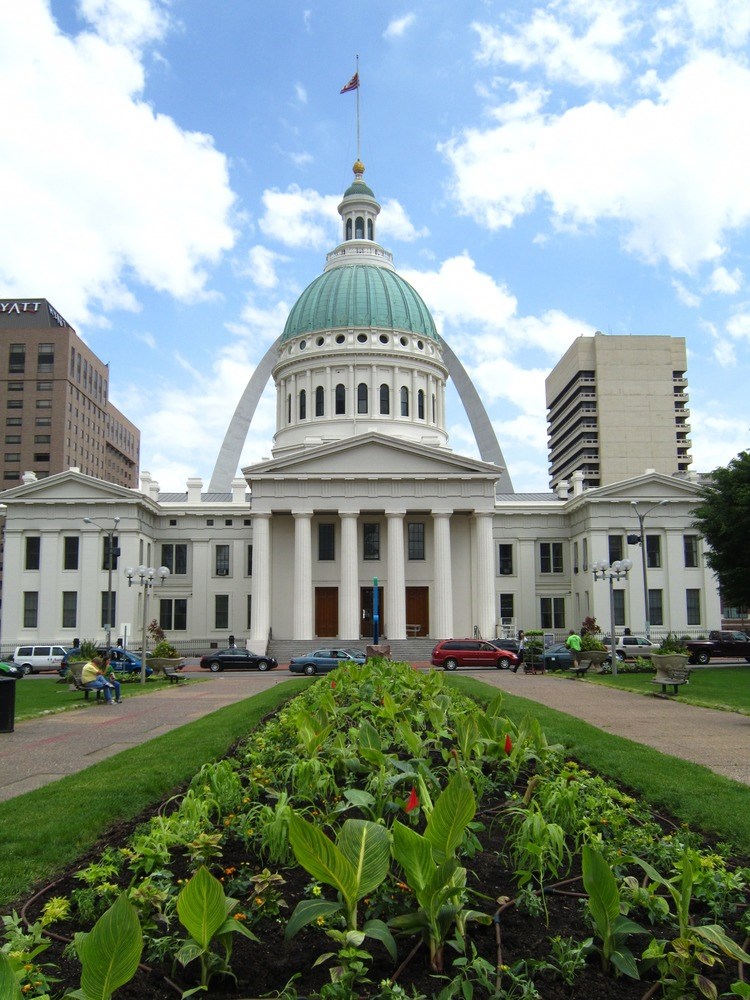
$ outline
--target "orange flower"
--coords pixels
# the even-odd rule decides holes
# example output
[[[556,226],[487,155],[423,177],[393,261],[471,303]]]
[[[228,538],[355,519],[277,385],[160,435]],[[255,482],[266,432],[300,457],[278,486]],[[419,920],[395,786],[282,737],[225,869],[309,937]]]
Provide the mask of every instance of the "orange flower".
[[[419,806],[419,801],[417,793],[415,787],[412,787],[410,795],[404,808],[406,813],[409,813]]]
[[[513,746],[511,738],[509,734],[506,734],[505,740],[504,747],[506,754],[510,754],[512,750]]]

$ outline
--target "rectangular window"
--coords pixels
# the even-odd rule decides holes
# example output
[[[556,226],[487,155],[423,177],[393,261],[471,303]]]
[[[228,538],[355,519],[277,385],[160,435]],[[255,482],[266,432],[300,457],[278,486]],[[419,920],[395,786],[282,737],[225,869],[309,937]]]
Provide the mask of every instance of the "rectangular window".
[[[425,526],[424,522],[409,522],[407,526],[408,536],[408,559],[417,561],[425,559]]]
[[[24,382],[8,382],[7,387],[8,391],[18,391],[20,392],[24,390]]]
[[[6,426],[22,426],[22,417],[6,417]]]
[[[49,444],[51,441],[51,435],[47,434],[45,435],[39,434],[41,435],[35,435],[34,440],[34,444]]]
[[[7,404],[7,409],[23,409],[23,400],[19,399],[8,399]]]
[[[514,612],[514,594],[510,593],[501,593],[499,596],[499,609],[500,623],[504,625],[512,625],[513,621],[515,617]]]
[[[118,540],[117,536],[112,536],[111,543],[111,555],[112,559],[110,568],[110,535],[103,536],[103,550],[102,569],[109,570],[117,570],[118,566],[118,559],[120,552],[118,545]]]
[[[187,543],[166,543],[161,545],[161,564],[169,569],[171,574],[176,575],[187,575]]]
[[[51,426],[51,417],[35,417],[35,426],[40,427],[46,427]],[[70,423],[67,425],[70,426]]]
[[[63,570],[77,570],[79,567],[79,538],[75,536],[65,536],[63,543],[64,549]]]
[[[12,374],[20,374],[25,372],[25,355],[26,349],[24,344],[11,344],[9,350],[9,364],[8,371]]]
[[[379,523],[363,523],[363,556],[365,560],[380,560],[380,527]]]
[[[63,600],[62,605],[62,628],[77,628],[77,592],[67,592],[63,591],[62,596]]]
[[[229,554],[230,550],[228,544],[217,544],[215,548],[215,574],[218,576],[229,576]]]
[[[540,545],[540,571],[543,574],[556,573],[563,573],[563,544],[560,542],[542,542]]]
[[[614,612],[615,624],[617,626],[625,627],[625,591],[621,589],[613,589]]]
[[[229,595],[223,594],[217,594],[215,597],[215,619],[214,628],[217,630],[228,630],[229,626]]]
[[[36,409],[52,409],[52,399],[36,399]]]
[[[246,576],[252,576],[253,570],[253,547],[252,543],[247,545],[247,549]]]
[[[561,597],[542,597],[540,600],[540,611],[541,625],[542,629],[561,629],[565,627],[565,600]]]
[[[578,574],[579,570],[579,553],[578,542],[574,540],[572,547],[572,554],[573,572]]]
[[[23,628],[36,628],[38,623],[38,592],[24,592],[23,609]]]
[[[582,572],[588,572],[589,567],[588,560],[588,541],[585,537],[582,541]]]
[[[335,558],[335,525],[332,523],[318,523],[318,561],[333,561]]]
[[[102,591],[101,596],[101,627],[105,629],[108,625],[111,629],[116,623],[116,601],[117,595],[113,590],[110,595],[109,591]],[[109,602],[111,597],[111,605]]]
[[[246,627],[249,632],[252,627],[252,595],[248,594],[247,597],[247,614]]]
[[[38,350],[37,373],[52,373],[54,366],[54,343],[38,344]]]
[[[40,557],[41,537],[26,537],[25,556],[25,570],[38,570],[40,567]]]
[[[663,618],[663,593],[661,589],[649,589],[648,595],[649,601],[649,620],[651,625],[663,626]]]
[[[701,625],[700,589],[686,589],[686,601],[687,625]]]
[[[621,561],[623,558],[623,539],[622,535],[610,535],[608,538],[608,543],[609,559],[610,565],[616,561]]]
[[[661,538],[657,535],[646,535],[647,568],[661,568]]]
[[[53,385],[52,381],[38,381],[36,384],[37,391],[52,391]]]
[[[12,445],[21,443],[21,434],[8,434],[5,438],[6,445]]]
[[[20,453],[14,452],[7,452],[4,456],[5,462],[20,462]]]
[[[683,535],[684,551],[684,564],[686,568],[698,568],[698,535]]]
[[[166,631],[185,631],[187,627],[187,599],[160,599],[159,608],[159,623],[161,628]]]
[[[499,575],[513,575],[513,548],[512,544],[503,543],[498,545],[499,571]]]
[[[47,453],[34,453],[34,461],[40,463],[49,463],[50,459],[50,455],[47,451]]]

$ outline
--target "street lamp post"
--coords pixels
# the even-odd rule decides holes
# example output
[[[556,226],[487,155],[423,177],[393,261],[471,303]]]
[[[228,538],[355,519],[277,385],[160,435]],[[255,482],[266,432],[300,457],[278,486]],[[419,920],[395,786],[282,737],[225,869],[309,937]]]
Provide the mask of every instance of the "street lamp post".
[[[641,550],[642,566],[642,574],[644,598],[645,630],[645,637],[650,641],[651,637],[650,620],[650,610],[647,577],[647,560],[646,543],[644,527],[644,522],[647,515],[655,509],[668,503],[668,499],[663,499],[652,504],[643,512],[638,511],[638,501],[630,501],[639,522],[639,529]]]
[[[611,567],[605,559],[592,564],[593,577],[595,581],[608,579],[610,592],[609,597],[610,613],[611,662],[613,675],[617,676],[616,631],[614,595],[614,580],[627,579],[632,565],[631,559],[613,561]]]
[[[108,651],[111,644],[111,632],[113,624],[112,603],[113,589],[112,585],[113,577],[113,561],[115,554],[113,541],[115,532],[120,520],[119,516],[113,517],[113,527],[109,529],[104,528],[97,520],[86,516],[83,520],[85,524],[94,524],[101,529],[107,532],[107,568],[108,572],[107,605],[107,621],[104,626],[105,628],[105,646]],[[116,554],[119,555],[119,549]]]
[[[168,567],[162,566],[156,569],[142,565],[135,568],[129,567],[124,571],[130,588],[134,583],[143,587],[143,612],[141,658],[141,683],[146,684],[146,650],[149,594],[158,576],[161,585],[170,574]]]

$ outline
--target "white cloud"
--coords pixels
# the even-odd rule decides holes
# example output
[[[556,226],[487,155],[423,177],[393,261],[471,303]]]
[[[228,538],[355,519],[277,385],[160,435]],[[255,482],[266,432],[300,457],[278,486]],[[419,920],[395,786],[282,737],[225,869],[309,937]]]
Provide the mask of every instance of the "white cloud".
[[[476,56],[479,62],[495,64],[502,63],[527,69],[541,67],[549,79],[577,84],[615,84],[624,76],[624,65],[612,52],[627,40],[629,32],[625,20],[629,5],[612,0],[604,2],[581,4],[573,2],[550,4],[547,9],[537,8],[527,22],[512,32],[498,30],[495,26],[481,23],[471,25],[479,36],[480,46]]]
[[[295,83],[295,94],[298,101],[302,104],[308,104],[308,97],[307,92],[304,86],[299,83]]]
[[[249,250],[248,257],[248,266],[244,271],[258,287],[265,289],[275,288],[279,281],[276,271],[276,263],[286,263],[289,258],[261,245],[256,245]]]
[[[750,311],[737,312],[737,313],[730,318],[726,325],[727,332],[733,338],[739,340],[746,340],[750,341]]]
[[[656,14],[656,28],[655,39],[657,50],[680,45],[703,44],[719,41],[731,48],[738,49],[745,45],[750,37],[750,8],[745,0],[679,0],[671,6],[660,7]]]
[[[154,350],[156,347],[156,339],[151,333],[143,331],[145,332],[136,333],[135,337],[147,346],[149,349]]]
[[[75,323],[90,321],[97,309],[138,309],[138,285],[150,286],[186,302],[206,295],[207,271],[235,241],[230,219],[234,196],[229,185],[227,163],[207,135],[182,130],[171,118],[157,113],[141,99],[145,73],[136,47],[164,30],[159,7],[146,3],[89,2],[89,13],[105,36],[85,32],[71,39],[58,32],[44,0],[24,0],[0,32],[0,80],[4,125],[0,139],[0,188],[5,192],[3,230],[14,238],[0,241],[0,281],[7,294],[27,294],[30,288],[40,288]]]
[[[730,295],[736,294],[742,288],[743,280],[742,272],[738,269],[729,272],[725,267],[721,266],[714,269],[709,279],[707,286],[707,291]]]
[[[321,248],[329,247],[335,236],[335,221],[340,197],[322,195],[311,189],[304,189],[292,184],[285,192],[277,189],[267,189],[263,194],[264,214],[259,223],[260,229],[267,235],[288,246],[296,247]]]
[[[391,20],[383,33],[383,37],[389,40],[402,37],[405,33],[416,21],[416,15],[412,12],[401,17]]]
[[[511,225],[517,216],[548,205],[553,225],[560,227],[590,227],[601,221],[613,221],[622,226],[625,249],[653,264],[665,259],[675,269],[693,270],[701,262],[719,258],[732,231],[746,227],[750,221],[750,188],[746,181],[746,163],[750,161],[750,70],[738,61],[702,52],[662,83],[658,98],[617,107],[596,100],[551,116],[533,112],[497,127],[469,129],[440,147],[454,170],[453,194],[461,210],[492,230]]]
[[[722,405],[721,400],[714,400],[702,408],[691,407],[691,419],[693,426],[702,428],[700,436],[694,440],[691,451],[693,459],[692,467],[698,471],[710,471],[721,465],[725,465],[741,451],[747,449],[748,433],[748,424],[747,417],[728,417],[721,415]]]
[[[169,25],[169,18],[167,6],[159,0],[79,0],[79,9],[82,16],[92,24],[97,34],[111,44],[123,44],[129,47],[138,48],[148,43],[163,38]]]
[[[701,302],[701,298],[697,295],[689,290],[682,282],[675,279],[671,282],[680,302],[690,308],[698,308]]]
[[[410,220],[403,206],[396,199],[385,199],[381,204],[381,213],[378,219],[377,228],[377,237],[381,243],[383,237],[388,237],[405,242],[411,242],[429,235],[429,230],[425,227],[417,229]]]

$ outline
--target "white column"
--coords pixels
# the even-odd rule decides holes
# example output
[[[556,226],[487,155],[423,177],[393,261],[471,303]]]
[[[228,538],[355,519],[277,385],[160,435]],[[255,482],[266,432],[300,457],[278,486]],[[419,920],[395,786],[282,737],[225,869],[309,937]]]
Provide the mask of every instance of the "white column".
[[[359,639],[361,629],[359,617],[360,612],[357,537],[357,528],[359,511],[341,511],[340,515],[341,523],[341,566],[339,596],[339,637],[343,640]]]
[[[431,630],[437,639],[453,637],[452,578],[450,527],[451,512],[433,512],[435,553],[434,598],[432,613],[433,625]]]
[[[252,518],[253,524],[253,575],[252,594],[253,598],[251,640],[260,645],[260,652],[265,651],[271,624],[270,612],[271,600],[270,550],[270,513],[255,513]]]
[[[308,640],[313,638],[312,583],[312,564],[311,529],[312,511],[294,511],[295,536],[294,579],[293,635],[294,639]]]
[[[473,621],[479,628],[483,638],[494,637],[496,620],[495,607],[494,576],[493,537],[492,533],[493,515],[491,511],[477,511],[474,515],[476,542],[476,604],[473,615]]]
[[[404,547],[404,523],[405,511],[386,511],[387,525],[387,583],[384,602],[385,622],[388,640],[406,639],[405,580]]]

